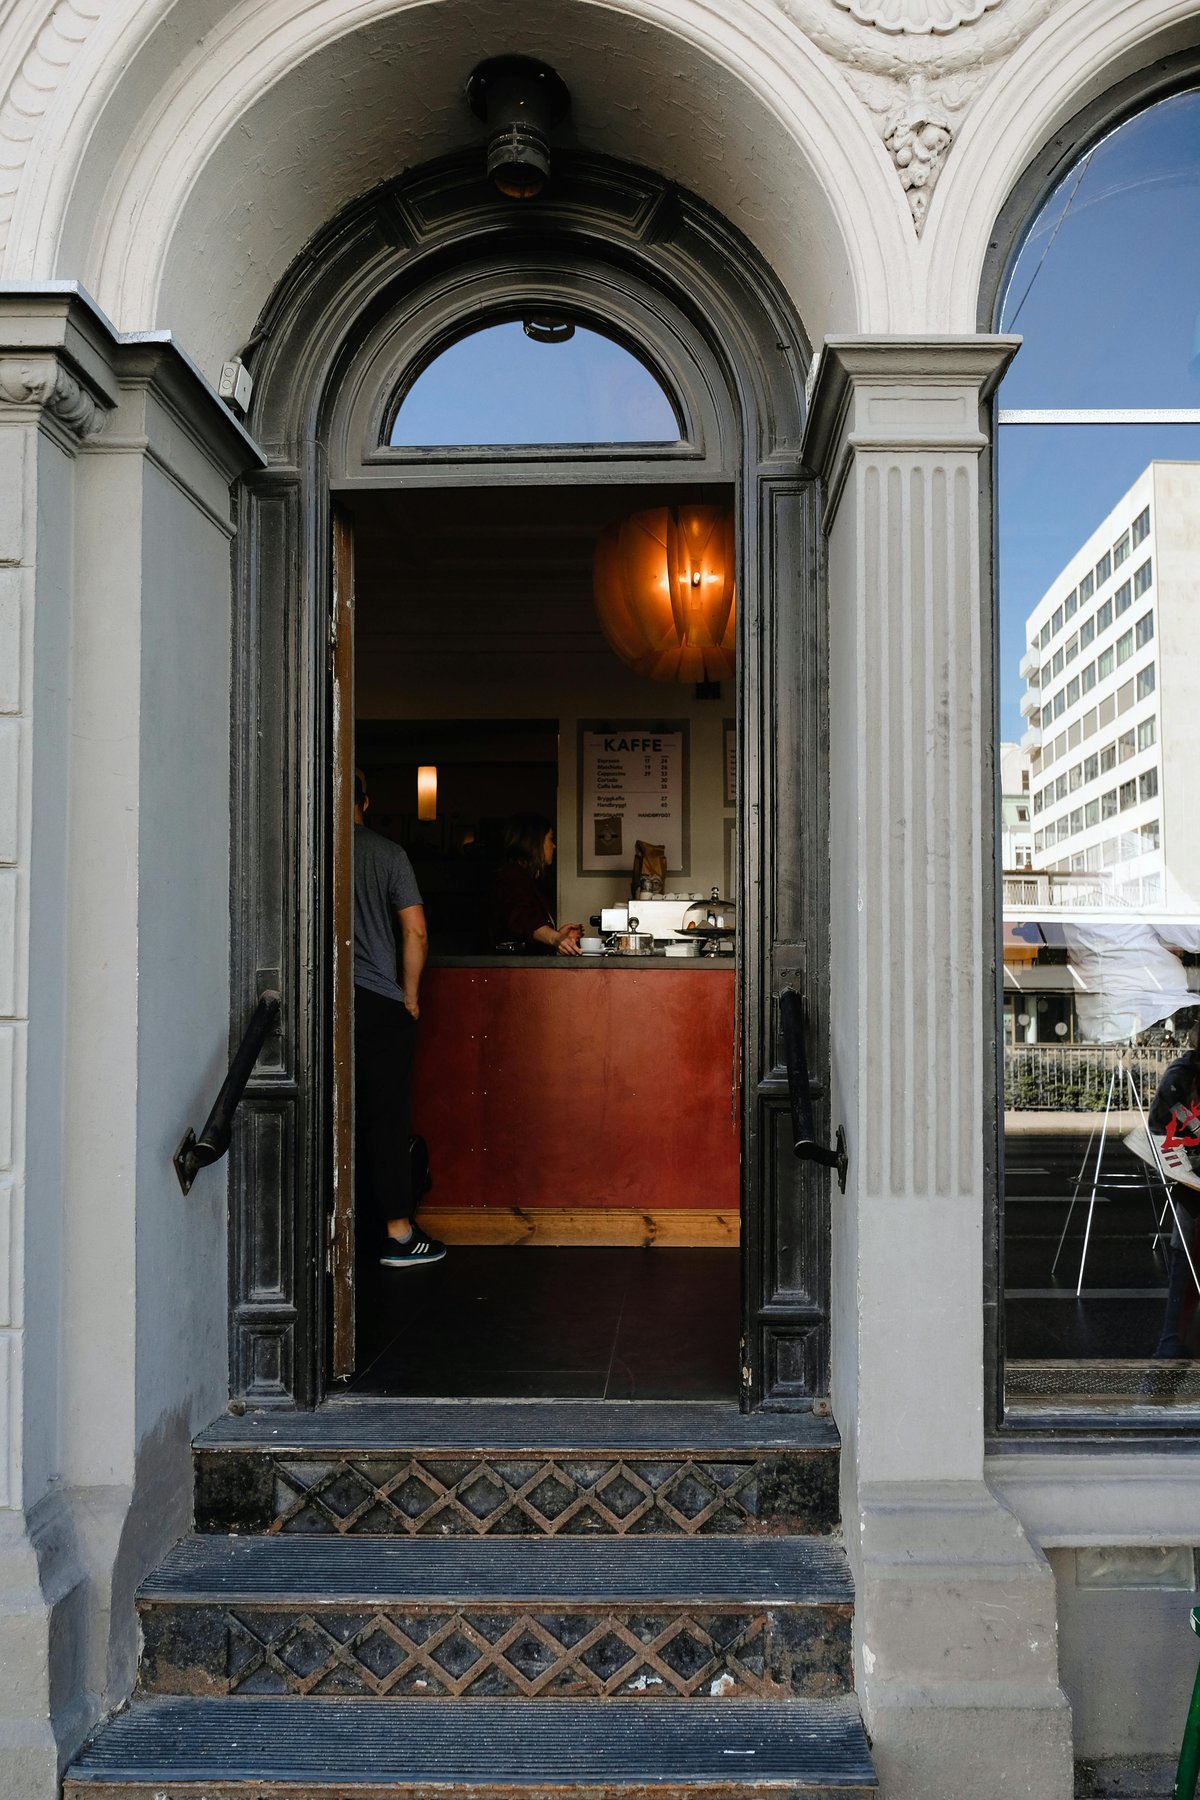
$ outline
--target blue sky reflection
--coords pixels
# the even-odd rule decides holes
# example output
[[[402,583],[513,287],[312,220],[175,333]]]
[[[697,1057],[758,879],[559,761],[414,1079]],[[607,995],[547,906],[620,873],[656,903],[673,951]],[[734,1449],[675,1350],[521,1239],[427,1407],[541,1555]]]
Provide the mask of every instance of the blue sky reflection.
[[[1109,134],[1054,189],[1022,248],[1005,293],[999,329],[1018,331],[1025,339],[1000,390],[1000,408],[1200,408],[1200,93],[1191,92],[1160,103]],[[1022,735],[1018,664],[1025,647],[1025,619],[1052,580],[1151,460],[1200,460],[1200,428],[1188,426],[1001,427],[997,452],[1000,606],[999,665],[1001,737],[1011,741]]]

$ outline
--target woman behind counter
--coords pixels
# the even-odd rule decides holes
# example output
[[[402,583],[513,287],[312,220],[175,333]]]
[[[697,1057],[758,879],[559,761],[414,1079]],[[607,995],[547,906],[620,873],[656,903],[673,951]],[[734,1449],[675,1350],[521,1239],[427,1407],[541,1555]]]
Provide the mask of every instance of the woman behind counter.
[[[583,925],[576,923],[557,927],[551,910],[538,883],[545,870],[553,863],[556,845],[554,827],[548,819],[538,813],[520,813],[509,819],[505,832],[502,860],[492,891],[489,909],[489,935],[492,946],[551,951],[567,955],[580,955],[579,941]]]

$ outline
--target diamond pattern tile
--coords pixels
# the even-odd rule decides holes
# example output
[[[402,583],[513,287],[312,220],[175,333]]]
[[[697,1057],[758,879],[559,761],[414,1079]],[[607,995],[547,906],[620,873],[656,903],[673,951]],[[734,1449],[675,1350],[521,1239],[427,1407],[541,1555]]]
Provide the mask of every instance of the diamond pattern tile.
[[[224,1614],[226,1649],[223,1688],[230,1693],[461,1697],[688,1697],[694,1694],[743,1697],[776,1697],[791,1690],[790,1677],[768,1670],[764,1649],[768,1615],[742,1607],[703,1612],[666,1608],[653,1613],[618,1615],[601,1608],[578,1607],[534,1615],[515,1608],[478,1614],[467,1608],[380,1609],[370,1614],[330,1606],[320,1616],[287,1614],[280,1625],[271,1614],[228,1609]]]
[[[758,1470],[752,1463],[612,1456],[609,1460],[548,1457],[543,1460],[429,1457],[320,1464],[281,1456],[274,1464],[275,1517],[269,1530],[289,1533],[440,1536],[501,1535],[687,1534],[753,1528],[756,1519]]]

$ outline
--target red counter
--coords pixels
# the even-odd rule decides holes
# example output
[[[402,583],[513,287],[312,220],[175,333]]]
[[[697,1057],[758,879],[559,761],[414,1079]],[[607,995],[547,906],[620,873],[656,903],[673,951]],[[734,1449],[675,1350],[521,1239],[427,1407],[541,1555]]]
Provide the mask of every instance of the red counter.
[[[589,966],[560,963],[428,968],[423,979],[413,1124],[429,1143],[435,1186],[421,1215],[429,1229],[468,1239],[632,1242],[663,1238],[676,1242],[735,1242],[738,1198],[738,1127],[731,1113],[734,1012],[733,967],[639,967],[636,961]],[[542,1208],[571,1214],[550,1237],[548,1217],[521,1222]],[[511,1221],[461,1218],[481,1210],[514,1214]],[[603,1212],[629,1215],[628,1230],[620,1219],[601,1222]],[[675,1216],[689,1212],[707,1215],[708,1224]]]

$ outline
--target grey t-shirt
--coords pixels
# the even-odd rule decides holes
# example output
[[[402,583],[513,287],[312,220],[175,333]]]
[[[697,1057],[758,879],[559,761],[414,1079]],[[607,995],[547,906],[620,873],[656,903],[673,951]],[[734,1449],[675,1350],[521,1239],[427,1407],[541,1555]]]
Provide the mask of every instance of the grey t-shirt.
[[[354,826],[354,984],[395,1000],[403,1001],[403,991],[397,979],[397,953],[393,922],[396,909],[423,904],[409,857],[400,846],[363,825]]]

